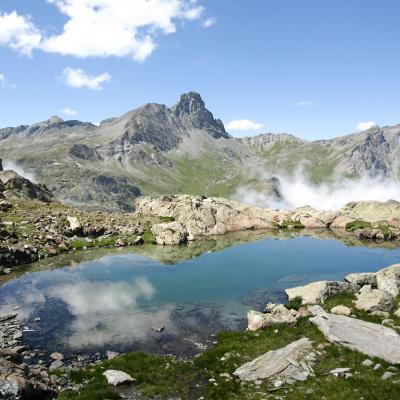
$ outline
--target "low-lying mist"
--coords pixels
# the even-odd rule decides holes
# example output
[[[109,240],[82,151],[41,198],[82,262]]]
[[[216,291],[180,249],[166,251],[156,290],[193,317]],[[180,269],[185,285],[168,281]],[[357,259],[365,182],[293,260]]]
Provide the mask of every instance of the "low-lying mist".
[[[9,160],[3,160],[3,169],[6,170],[12,170],[14,171],[21,176],[37,184],[34,174],[25,171],[23,167],[17,163],[13,161]]]
[[[394,181],[368,177],[364,177],[356,180],[344,178],[318,185],[311,182],[304,174],[297,173],[292,177],[276,176],[280,182],[278,188],[281,195],[281,199],[277,199],[272,196],[244,186],[240,186],[233,197],[233,199],[248,204],[270,209],[276,209],[281,208],[292,209],[303,206],[308,205],[314,208],[324,210],[337,210],[352,201],[372,200],[379,201],[396,200],[400,201],[400,183]]]

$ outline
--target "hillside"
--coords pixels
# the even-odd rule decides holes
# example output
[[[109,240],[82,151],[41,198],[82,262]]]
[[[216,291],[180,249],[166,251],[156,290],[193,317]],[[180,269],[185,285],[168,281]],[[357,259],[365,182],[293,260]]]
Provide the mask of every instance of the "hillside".
[[[0,129],[0,157],[17,164],[27,172],[35,176],[36,181],[45,183],[60,201],[76,205],[113,209],[132,210],[132,199],[142,194],[169,194],[182,193],[229,197],[235,193],[238,187],[250,188],[279,198],[279,192],[275,180],[270,178],[275,175],[290,175],[301,167],[313,182],[323,182],[333,176],[357,177],[367,175],[398,179],[400,171],[398,161],[400,154],[400,126],[371,129],[363,132],[328,140],[309,142],[287,134],[264,134],[249,138],[235,139],[226,132],[223,123],[208,110],[199,94],[191,92],[182,95],[177,104],[172,107],[151,103],[118,117],[104,120],[98,127],[88,122],[64,121],[57,116],[36,124]]]

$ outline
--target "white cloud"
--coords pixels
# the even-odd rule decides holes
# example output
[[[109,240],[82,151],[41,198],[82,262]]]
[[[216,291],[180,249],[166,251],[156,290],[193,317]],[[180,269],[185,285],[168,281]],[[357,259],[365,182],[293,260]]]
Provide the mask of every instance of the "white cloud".
[[[103,90],[102,84],[111,81],[111,75],[107,72],[97,75],[91,75],[87,74],[84,70],[80,69],[76,69],[68,67],[64,69],[63,74],[63,79],[65,83],[69,86],[76,88],[81,88],[85,87],[91,90]]]
[[[239,119],[231,121],[227,124],[226,125],[226,129],[229,131],[238,131],[257,130],[263,128],[264,125],[247,119]]]
[[[377,127],[377,124],[375,122],[369,121],[367,122],[360,122],[356,127],[357,131],[359,132],[363,131],[368,130],[374,127]]]
[[[216,24],[216,18],[209,18],[205,20],[202,25],[203,25],[204,28],[208,28]]]
[[[42,35],[39,30],[31,21],[29,17],[21,16],[14,12],[0,16],[0,44],[9,46],[25,54],[30,55],[33,49],[40,49],[46,52],[55,53],[83,58],[90,57],[130,57],[137,61],[143,61],[149,57],[157,46],[156,39],[159,34],[170,34],[176,32],[176,20],[194,20],[200,18],[204,9],[195,2],[184,0],[46,0],[55,6],[67,19],[60,33],[50,36]]]
[[[33,49],[39,47],[42,37],[39,31],[31,21],[29,17],[19,15],[14,11],[10,13],[0,13],[0,45],[8,46],[26,55],[31,55]]]
[[[295,106],[298,107],[303,107],[316,106],[317,104],[317,103],[309,101],[301,100],[303,101],[299,101],[295,103]]]
[[[65,107],[65,108],[61,110],[61,113],[68,116],[73,116],[77,114],[78,112],[76,110],[72,109],[69,107]]]

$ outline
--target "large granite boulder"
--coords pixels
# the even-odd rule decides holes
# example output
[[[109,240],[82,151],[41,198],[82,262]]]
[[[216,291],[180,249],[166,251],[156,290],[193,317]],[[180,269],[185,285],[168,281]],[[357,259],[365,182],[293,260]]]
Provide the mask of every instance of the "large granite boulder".
[[[376,274],[377,285],[378,289],[388,292],[392,297],[396,297],[400,292],[400,264],[395,264],[379,271]]]
[[[370,285],[370,286],[375,288],[377,285],[376,273],[352,273],[354,274],[349,274],[345,277],[345,281],[346,281],[352,284],[354,288],[358,290],[359,289],[363,286],[366,285]]]
[[[376,357],[382,359],[391,364],[400,364],[400,335],[392,329],[384,326],[341,315],[334,315],[326,312],[319,306],[314,306],[309,308],[314,315],[310,320],[313,324],[317,326],[329,342],[357,351],[372,357]]]
[[[262,379],[274,379],[283,381],[284,383],[291,384],[297,381],[305,381],[313,372],[312,366],[316,357],[313,351],[312,342],[307,338],[302,338],[280,349],[270,351],[248,363],[245,364],[238,368],[233,374],[237,376],[244,381],[254,381]]]
[[[285,292],[288,297],[289,301],[298,298],[302,298],[302,305],[313,304],[318,304],[323,303],[329,298],[335,295],[346,292],[351,293],[353,289],[351,284],[347,282],[331,281],[317,281],[319,282],[314,282],[307,285],[286,289]]]
[[[189,234],[185,227],[180,222],[173,221],[173,222],[157,224],[153,225],[151,229],[153,234],[155,235],[157,244],[164,245],[178,245],[186,243],[188,240]]]
[[[347,216],[356,220],[362,220],[372,222],[377,222],[385,220],[390,220],[394,218],[400,218],[400,202],[394,200],[390,200],[385,202],[373,201],[367,201],[353,202],[349,203],[338,211],[338,214]]]
[[[390,294],[384,290],[374,289],[369,285],[364,285],[357,294],[357,299],[355,303],[355,307],[360,310],[363,310],[369,312],[379,311],[383,311],[390,312],[394,307],[393,303],[393,299]]]

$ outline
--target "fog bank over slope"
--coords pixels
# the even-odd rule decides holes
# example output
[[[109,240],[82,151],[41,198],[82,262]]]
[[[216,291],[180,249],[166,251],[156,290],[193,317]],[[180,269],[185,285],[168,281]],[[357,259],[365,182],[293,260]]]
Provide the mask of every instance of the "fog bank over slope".
[[[400,201],[400,183],[389,179],[365,176],[358,179],[341,178],[321,184],[312,183],[302,170],[298,170],[293,176],[283,176],[275,175],[279,180],[277,187],[280,198],[240,185],[232,199],[245,203],[271,209],[283,208],[292,209],[307,205],[317,209],[330,210],[337,210],[352,201],[371,200],[382,201],[395,200]],[[271,178],[269,174],[264,173],[265,179]]]

